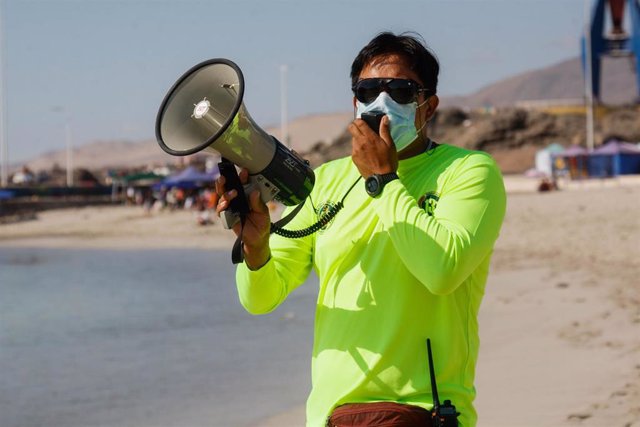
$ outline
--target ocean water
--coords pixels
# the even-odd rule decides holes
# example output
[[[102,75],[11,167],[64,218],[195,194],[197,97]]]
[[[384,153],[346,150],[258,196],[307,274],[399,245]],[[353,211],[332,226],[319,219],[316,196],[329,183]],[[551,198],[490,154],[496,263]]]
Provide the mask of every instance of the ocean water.
[[[159,427],[250,426],[260,419],[304,403],[310,387],[310,360],[317,279],[312,277],[272,314],[252,317],[238,303],[229,251],[175,250],[151,250],[137,251],[0,248],[0,425],[4,427],[65,427],[148,426]]]

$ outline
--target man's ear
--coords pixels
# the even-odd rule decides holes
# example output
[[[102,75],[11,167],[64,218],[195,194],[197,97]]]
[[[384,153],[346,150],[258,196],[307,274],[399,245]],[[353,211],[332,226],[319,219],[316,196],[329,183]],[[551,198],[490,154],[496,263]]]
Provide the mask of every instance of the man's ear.
[[[428,121],[432,119],[439,104],[439,99],[437,95],[433,95],[427,99],[425,106],[426,107],[425,120]]]

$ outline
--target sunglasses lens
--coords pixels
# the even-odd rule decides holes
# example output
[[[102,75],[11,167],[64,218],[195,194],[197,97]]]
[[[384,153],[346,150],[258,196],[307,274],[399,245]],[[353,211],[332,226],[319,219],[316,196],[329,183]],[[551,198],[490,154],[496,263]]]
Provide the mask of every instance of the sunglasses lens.
[[[406,104],[411,102],[415,100],[417,93],[418,88],[416,84],[409,80],[394,79],[388,83],[388,92],[392,99],[401,104]]]
[[[370,103],[374,101],[378,96],[383,89],[383,84],[381,80],[375,79],[366,79],[358,82],[356,86],[355,93],[356,98],[361,102],[366,103]]]
[[[418,85],[414,82],[410,80],[400,79],[365,79],[358,82],[355,87],[355,96],[360,102],[367,103],[373,102],[379,95],[382,91],[386,91],[393,100],[401,104],[406,104],[414,101],[418,92]]]

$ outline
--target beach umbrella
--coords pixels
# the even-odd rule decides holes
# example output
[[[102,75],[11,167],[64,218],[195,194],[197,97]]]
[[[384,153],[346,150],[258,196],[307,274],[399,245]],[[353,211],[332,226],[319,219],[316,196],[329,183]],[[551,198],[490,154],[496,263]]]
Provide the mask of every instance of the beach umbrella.
[[[571,157],[584,156],[588,155],[588,150],[585,148],[581,146],[574,144],[569,147],[563,151],[558,153],[554,153],[554,155],[558,156],[567,157]]]
[[[152,172],[139,172],[132,174],[128,175],[121,178],[120,179],[124,185],[143,186],[148,186],[153,184],[163,179],[165,177]]]

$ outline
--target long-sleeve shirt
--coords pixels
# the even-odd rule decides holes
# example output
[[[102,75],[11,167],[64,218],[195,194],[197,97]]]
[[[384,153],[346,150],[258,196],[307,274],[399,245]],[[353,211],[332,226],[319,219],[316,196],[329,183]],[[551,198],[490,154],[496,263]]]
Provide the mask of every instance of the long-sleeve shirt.
[[[490,155],[441,144],[434,150],[399,162],[398,179],[388,183],[379,197],[373,198],[366,193],[362,179],[344,198],[344,208],[317,234],[292,240],[272,234],[270,241],[271,258],[261,269],[252,272],[243,263],[238,267],[236,277],[240,301],[251,314],[271,312],[305,280],[313,267],[319,278],[319,291],[316,310],[312,358],[312,389],[307,402],[307,427],[322,427],[333,409],[343,403],[394,401],[430,409],[433,403],[425,339],[431,339],[440,402],[449,398],[461,414],[459,419],[461,426],[475,426],[477,417],[473,404],[475,395],[474,378],[479,345],[477,316],[487,278],[492,250],[504,217],[506,200],[502,176]],[[360,174],[350,158],[342,158],[325,164],[316,170],[316,184],[304,207],[287,228],[302,229],[316,222],[329,206],[341,201]]]

